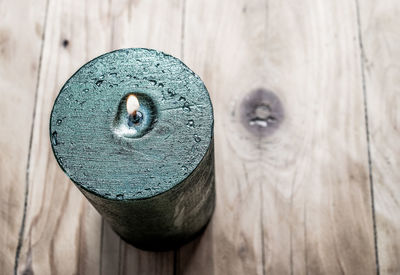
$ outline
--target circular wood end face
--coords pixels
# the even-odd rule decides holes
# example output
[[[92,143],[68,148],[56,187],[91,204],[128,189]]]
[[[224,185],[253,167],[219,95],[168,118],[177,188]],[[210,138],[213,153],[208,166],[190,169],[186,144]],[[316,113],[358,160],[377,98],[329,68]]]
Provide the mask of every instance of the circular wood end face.
[[[240,119],[243,126],[251,133],[257,136],[265,137],[273,133],[280,125],[284,118],[284,111],[280,100],[276,94],[263,88],[259,88],[249,93],[242,101],[240,105]]]

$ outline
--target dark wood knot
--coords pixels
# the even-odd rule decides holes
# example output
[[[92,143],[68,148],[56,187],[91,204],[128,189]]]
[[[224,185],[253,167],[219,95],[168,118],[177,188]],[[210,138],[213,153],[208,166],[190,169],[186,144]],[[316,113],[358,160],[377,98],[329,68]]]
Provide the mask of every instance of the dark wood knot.
[[[62,46],[65,48],[67,48],[69,44],[69,40],[65,39],[62,41]]]
[[[263,88],[259,88],[251,92],[242,100],[240,108],[240,116],[241,122],[246,129],[253,134],[259,136],[266,136],[272,134],[279,126],[283,120],[284,116],[283,108],[280,100],[276,94]]]

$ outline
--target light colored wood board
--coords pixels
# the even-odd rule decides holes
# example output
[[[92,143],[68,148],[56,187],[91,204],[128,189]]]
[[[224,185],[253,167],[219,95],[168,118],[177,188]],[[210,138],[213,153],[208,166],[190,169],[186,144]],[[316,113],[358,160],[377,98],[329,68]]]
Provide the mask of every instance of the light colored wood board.
[[[196,72],[204,81],[212,97],[215,117],[215,143],[217,204],[213,219],[204,236],[195,243],[186,246],[178,251],[177,265],[179,273],[184,274],[262,274],[262,253],[260,184],[258,183],[257,172],[251,168],[254,164],[247,162],[253,153],[239,150],[243,143],[234,144],[234,139],[238,136],[238,132],[229,128],[232,123],[230,119],[231,106],[236,97],[245,93],[254,88],[255,83],[261,83],[263,78],[261,64],[264,53],[261,47],[266,27],[266,14],[265,1],[195,1],[187,0],[185,11],[184,54],[184,62]],[[246,4],[251,11],[244,13],[243,9]]]
[[[278,274],[293,272],[301,274],[372,274],[376,273],[372,211],[362,85],[362,77],[360,67],[360,50],[358,41],[357,10],[354,2],[344,1],[304,2],[285,1],[269,5],[267,37],[265,47],[265,85],[277,93],[284,103],[285,119],[280,130],[258,145],[263,153],[256,161],[264,179],[263,190],[263,212],[266,273]]]
[[[292,1],[269,2],[253,0],[233,3],[187,1],[185,28],[185,62],[202,77],[212,95],[216,119],[217,207],[212,225],[213,237],[201,247],[209,253],[195,252],[199,255],[213,254],[213,272],[219,274],[262,273],[266,274],[307,273],[328,273],[370,274],[376,271],[373,231],[372,210],[368,174],[368,162],[359,45],[357,39],[356,5],[352,2],[343,1],[318,3],[307,1],[299,3]],[[249,134],[240,123],[240,103],[247,93],[258,88],[264,88],[274,91],[282,101],[285,117],[279,129],[271,135],[260,139]],[[193,273],[182,263],[181,270]],[[185,254],[185,247],[179,252]]]
[[[26,183],[27,163],[29,156],[29,149],[33,111],[35,99],[37,79],[42,41],[43,24],[46,10],[45,5],[47,1],[38,1],[33,5],[27,7],[25,1],[0,1],[0,93],[1,97],[0,104],[0,150],[1,154],[0,161],[0,256],[0,269],[2,274],[12,274],[14,267],[16,254],[24,209],[24,199]]]
[[[185,9],[185,33],[180,32],[182,1],[152,4],[142,1],[95,3],[51,2],[48,25],[39,92],[33,146],[27,219],[19,271],[32,270],[36,273],[128,274],[132,272],[173,273],[173,253],[157,254],[139,251],[123,242],[106,224],[102,227],[100,217],[55,164],[48,142],[48,117],[54,99],[60,87],[71,74],[86,61],[109,50],[121,47],[153,47],[180,57],[180,36],[184,36],[185,62],[202,77],[211,93],[216,113],[217,211],[204,235],[176,253],[177,274],[273,273],[374,273],[375,266],[363,103],[357,28],[356,4],[342,1],[333,3],[244,1],[232,3],[213,1],[199,3],[188,0]],[[397,155],[398,119],[396,89],[399,79],[396,66],[397,17],[398,5],[388,0],[379,3],[364,1],[360,3],[361,28],[365,53],[364,69],[371,137],[372,164],[377,214],[378,246],[382,273],[398,274],[399,234],[397,193],[399,180]],[[28,9],[21,3],[3,2],[0,10],[17,11],[4,13],[0,30],[8,29],[0,45],[2,70],[0,76],[1,93],[7,99],[1,102],[2,128],[7,129],[7,135],[1,134],[2,158],[1,169],[2,233],[0,267],[3,273],[12,273],[18,231],[21,223],[26,162],[28,157],[29,129],[17,126],[31,123],[42,26],[45,12],[44,2]],[[279,96],[285,109],[285,119],[278,131],[265,139],[254,138],[240,124],[237,110],[248,91],[259,87],[271,89]],[[6,25],[22,13],[27,24]],[[25,110],[16,113],[10,102],[22,104]],[[62,47],[63,38],[70,40],[67,48]],[[10,52],[14,54],[13,59],[3,57]],[[149,15],[154,8],[158,19]],[[34,64],[32,68],[24,65],[30,61]],[[16,123],[8,124],[12,115]]]
[[[102,5],[95,1],[80,2],[72,1],[50,1],[49,4],[42,63],[36,109],[37,113],[34,124],[33,139],[31,157],[31,172],[28,184],[30,188],[26,221],[26,227],[19,268],[19,274],[29,270],[37,274],[98,274],[100,270],[101,217],[67,178],[56,162],[50,147],[49,136],[49,122],[50,112],[55,98],[64,82],[85,62],[109,49],[111,29],[104,28],[102,24],[109,20],[107,16],[110,6],[106,3]],[[88,39],[89,34],[96,33],[96,39]]]
[[[374,190],[376,217],[379,263],[381,274],[400,274],[400,201],[399,197],[400,191],[400,104],[400,33],[399,29],[400,23],[400,5],[398,1],[384,0],[386,1],[360,1],[360,22],[362,42],[364,53],[363,67],[365,74],[365,90],[367,97],[368,116],[370,135],[370,143],[372,163],[372,174]]]
[[[360,50],[358,41],[357,10],[354,2],[344,1],[304,2],[284,1],[269,5],[267,29],[265,85],[278,93],[285,105],[285,121],[275,135],[261,142],[260,147],[263,153],[258,160],[262,178],[266,179],[263,185],[263,199],[266,273],[295,272],[301,274],[374,274],[376,270],[372,212],[362,85],[362,77],[360,67]]]
[[[179,58],[181,55],[181,36],[182,10],[183,0],[171,0],[167,1],[157,0],[153,1],[133,0],[125,0],[123,1],[112,1],[112,8],[110,12],[112,19],[111,27],[112,35],[111,48],[116,49],[123,48],[142,47],[156,49],[164,52]]]
[[[141,252],[117,239],[121,246],[118,257],[111,255],[113,249],[107,251],[107,238],[115,233],[106,230],[101,234],[101,218],[92,207],[67,178],[56,163],[49,144],[48,129],[48,121],[52,105],[59,90],[68,77],[87,61],[109,50],[124,47],[153,47],[176,55],[180,49],[180,18],[181,10],[179,2],[175,1],[170,13],[163,2],[158,3],[160,10],[156,11],[152,5],[133,2],[113,2],[109,3],[61,1],[50,3],[43,60],[43,69],[41,74],[37,110],[39,115],[36,120],[33,139],[32,162],[33,171],[30,180],[31,191],[29,197],[27,224],[20,269],[21,273],[32,260],[31,269],[39,274],[62,273],[98,274],[104,270],[113,273],[119,271],[129,273],[131,269],[144,271],[148,274],[168,273],[173,269],[172,252],[162,255]],[[150,35],[151,31],[137,34],[128,32],[132,30],[128,24],[142,30],[147,28],[161,31],[156,36]],[[173,48],[163,32],[170,33],[176,32],[176,42]],[[150,21],[144,15],[153,13],[159,16],[159,21]],[[169,20],[173,9],[177,13],[174,20]],[[120,37],[127,36],[125,43]],[[136,261],[137,265],[130,265]],[[124,21],[128,17],[128,23]]]

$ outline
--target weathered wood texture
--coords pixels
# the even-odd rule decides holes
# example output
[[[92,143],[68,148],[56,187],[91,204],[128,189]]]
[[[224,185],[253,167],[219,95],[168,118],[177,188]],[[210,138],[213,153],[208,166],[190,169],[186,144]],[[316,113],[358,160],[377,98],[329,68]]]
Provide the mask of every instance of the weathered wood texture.
[[[17,251],[20,247],[19,235],[23,227],[24,205],[24,200],[26,189],[26,179],[30,172],[29,155],[31,144],[30,135],[34,114],[38,72],[40,67],[40,57],[43,40],[43,27],[46,11],[45,1],[40,0],[33,5],[27,7],[23,1],[0,1],[0,124],[0,248],[0,274],[12,274]]]
[[[325,273],[373,274],[375,270],[373,228],[368,173],[367,144],[366,140],[356,12],[354,3],[343,1],[316,3],[312,1],[297,3],[290,1],[269,2],[261,1],[222,1],[202,3],[187,0],[186,14],[192,14],[187,17],[185,32],[185,62],[201,75],[212,93],[216,112],[216,133],[217,209],[212,228],[214,270],[218,273],[258,274]],[[275,92],[282,101],[285,114],[278,131],[262,138],[246,133],[240,122],[238,105],[247,93],[258,88],[266,88]],[[196,29],[201,29],[202,36],[195,35]]]
[[[10,274],[14,268],[18,238],[23,246],[18,256],[18,274],[32,270],[35,274],[338,274],[398,274],[400,268],[399,165],[400,161],[398,104],[400,82],[399,59],[399,4],[395,0],[372,1],[313,1],[221,0],[93,1],[50,0],[32,3],[30,8],[22,1],[0,1],[0,54],[1,170],[0,263],[1,273]],[[215,144],[217,207],[210,225],[201,237],[175,252],[155,253],[140,251],[120,240],[57,166],[51,151],[48,136],[49,115],[54,99],[63,83],[78,67],[99,54],[121,47],[148,47],[158,49],[179,57],[202,78],[211,94],[215,110]],[[242,124],[240,104],[250,92],[261,88],[273,91],[283,106],[283,118],[273,122],[280,124],[275,131],[262,136],[251,133]],[[24,215],[24,197],[27,189],[27,207]],[[25,227],[19,239],[23,214]]]
[[[367,110],[369,125],[370,149],[372,164],[372,177],[374,188],[374,196],[376,217],[377,237],[380,270],[382,274],[400,274],[400,168],[400,46],[400,16],[400,1],[386,1],[360,1],[359,5],[360,13],[360,30],[363,54],[364,90],[366,97]]]

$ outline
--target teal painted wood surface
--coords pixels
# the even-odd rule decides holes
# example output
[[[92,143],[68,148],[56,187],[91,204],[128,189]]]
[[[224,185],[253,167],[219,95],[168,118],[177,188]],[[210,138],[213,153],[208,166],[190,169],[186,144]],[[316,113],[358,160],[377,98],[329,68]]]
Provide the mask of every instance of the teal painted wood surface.
[[[127,241],[143,249],[162,250],[174,248],[194,237],[208,222],[214,209],[213,114],[209,95],[201,79],[178,59],[158,51],[146,49],[122,49],[105,54],[87,63],[68,80],[61,90],[54,104],[50,121],[50,138],[54,154],[60,166],[96,208],[111,224],[114,229]],[[139,124],[128,127],[126,97],[132,94],[138,98],[143,119]]]

